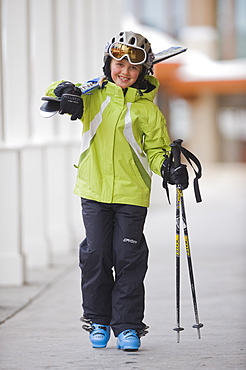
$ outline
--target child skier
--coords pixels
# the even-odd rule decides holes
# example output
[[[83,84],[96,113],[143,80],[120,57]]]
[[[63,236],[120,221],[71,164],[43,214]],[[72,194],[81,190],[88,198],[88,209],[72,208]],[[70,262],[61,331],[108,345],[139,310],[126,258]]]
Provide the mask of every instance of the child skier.
[[[86,238],[80,243],[80,259],[82,300],[84,329],[90,332],[89,337],[93,348],[104,348],[110,337],[110,327],[117,338],[117,348],[133,351],[140,347],[140,337],[147,333],[147,327],[144,323],[144,280],[147,269],[148,249],[143,232],[151,188],[151,170],[159,175],[163,174],[166,164],[165,160],[170,152],[170,141],[164,117],[153,101],[158,89],[159,84],[156,78],[151,76],[154,58],[149,41],[141,35],[133,32],[120,32],[106,44],[103,70],[106,80],[102,88],[94,90],[91,94],[81,96],[81,90],[69,81],[52,82],[45,95],[61,98],[59,114],[69,113],[72,120],[81,119],[83,124],[82,149],[78,165],[78,173],[74,193],[81,197],[82,213],[86,234]],[[188,186],[186,166],[182,165],[172,171],[168,182],[181,184],[183,190]]]

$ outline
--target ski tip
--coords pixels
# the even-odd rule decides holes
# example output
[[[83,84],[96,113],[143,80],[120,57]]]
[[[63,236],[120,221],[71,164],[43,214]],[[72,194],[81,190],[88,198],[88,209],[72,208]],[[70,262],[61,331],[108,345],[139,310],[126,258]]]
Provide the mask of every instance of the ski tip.
[[[40,110],[39,110],[42,117],[45,118],[50,118],[55,115],[58,111],[50,112],[45,111],[40,108]]]
[[[177,46],[173,46],[160,52],[156,54],[155,53],[155,58],[153,62],[153,64],[156,64],[167,59],[182,53],[186,51],[187,51],[188,48],[186,47]]]
[[[60,99],[58,98],[50,97],[46,96],[41,98],[42,101],[46,101],[41,105],[40,109],[40,113],[43,118],[49,118],[53,116],[58,112],[59,112],[60,106]]]

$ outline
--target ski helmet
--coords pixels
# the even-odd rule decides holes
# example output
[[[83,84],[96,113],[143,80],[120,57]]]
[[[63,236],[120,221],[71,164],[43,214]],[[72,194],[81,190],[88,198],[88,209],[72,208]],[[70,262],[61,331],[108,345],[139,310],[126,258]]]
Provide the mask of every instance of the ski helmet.
[[[153,51],[152,53],[151,45],[147,39],[140,34],[129,31],[121,32],[112,38],[110,42],[105,46],[105,56],[110,56],[116,59],[121,59],[125,56],[128,57],[129,62],[133,64],[143,64],[147,69],[151,68],[154,58]]]

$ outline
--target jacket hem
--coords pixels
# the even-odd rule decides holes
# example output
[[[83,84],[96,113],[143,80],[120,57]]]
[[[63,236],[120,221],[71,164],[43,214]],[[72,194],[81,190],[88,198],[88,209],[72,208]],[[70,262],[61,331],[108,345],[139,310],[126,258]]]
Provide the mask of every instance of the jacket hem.
[[[149,208],[150,202],[145,200],[145,201],[137,199],[128,198],[124,197],[113,197],[111,200],[107,199],[97,196],[92,196],[82,192],[79,189],[75,188],[73,193],[76,195],[80,196],[79,197],[87,199],[96,201],[97,202],[112,204],[125,204],[138,206],[143,207]]]

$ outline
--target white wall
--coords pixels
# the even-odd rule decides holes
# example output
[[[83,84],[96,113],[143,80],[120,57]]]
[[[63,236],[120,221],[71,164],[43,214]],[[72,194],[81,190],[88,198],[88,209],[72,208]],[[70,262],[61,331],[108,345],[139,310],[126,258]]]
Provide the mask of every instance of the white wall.
[[[82,82],[102,74],[102,62],[104,46],[108,39],[120,30],[124,4],[118,0],[0,0],[0,11],[1,17],[0,26],[1,34],[0,75],[1,79],[0,98],[0,166],[1,170],[0,193],[0,286],[22,285],[25,281],[26,269],[51,265],[55,254],[68,252],[76,247],[84,235],[80,212],[80,199],[73,194],[73,189],[76,171],[72,165],[78,161],[80,144],[80,122],[71,122],[68,117],[57,116],[46,120],[39,115],[40,99],[50,82],[59,79],[66,79],[75,82]]]

